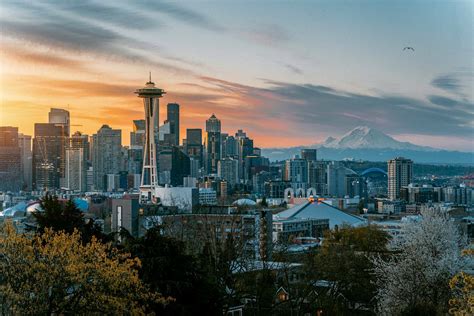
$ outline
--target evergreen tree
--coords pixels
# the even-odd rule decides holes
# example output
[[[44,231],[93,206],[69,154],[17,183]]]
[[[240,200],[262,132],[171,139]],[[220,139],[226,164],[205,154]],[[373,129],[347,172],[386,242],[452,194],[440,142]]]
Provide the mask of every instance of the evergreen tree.
[[[65,204],[58,200],[57,196],[53,196],[48,194],[41,200],[40,204],[43,211],[36,211],[33,215],[37,223],[37,232],[41,234],[48,228],[49,228],[56,232],[63,231],[69,234],[73,233],[76,230],[81,233],[81,240],[86,243],[91,241],[92,236],[93,236],[102,241],[109,241],[112,239],[103,233],[100,227],[94,223],[92,219],[85,220],[84,215],[77,207],[73,201],[68,199]]]

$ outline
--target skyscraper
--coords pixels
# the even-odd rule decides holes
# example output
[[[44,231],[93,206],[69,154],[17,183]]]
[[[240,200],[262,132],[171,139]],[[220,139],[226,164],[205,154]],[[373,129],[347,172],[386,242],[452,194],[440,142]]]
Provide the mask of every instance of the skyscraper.
[[[205,165],[207,174],[217,174],[217,164],[221,157],[221,121],[213,114],[206,122],[206,127],[205,150]]]
[[[127,159],[128,164],[127,168],[130,175],[141,175],[143,163],[143,151],[145,143],[145,131],[146,127],[145,124],[145,120],[133,120],[133,130],[130,134],[130,147],[128,148]]]
[[[309,161],[316,161],[317,159],[317,150],[315,149],[301,149],[301,158],[306,160]]]
[[[158,185],[157,172],[157,148],[159,124],[159,99],[166,93],[162,89],[155,87],[155,83],[151,81],[151,73],[150,77],[144,88],[137,89],[135,93],[143,100],[145,115],[145,142],[143,158],[143,165],[140,189],[142,198],[151,201],[155,195],[155,189]]]
[[[65,136],[69,136],[70,134],[70,115],[69,111],[63,109],[55,108],[51,108],[49,114],[48,113],[49,120],[48,122],[52,124],[60,124],[64,126]]]
[[[298,188],[306,189],[308,181],[308,166],[307,161],[298,157],[286,160],[285,167],[284,180],[290,182],[293,189],[300,189]]]
[[[238,152],[238,143],[234,136],[230,135],[228,135],[224,138],[223,136],[222,145],[222,157],[230,157],[238,159],[237,158],[239,157]]]
[[[238,160],[228,157],[226,158],[222,158],[218,163],[218,175],[221,179],[226,181],[228,183],[228,187],[229,189],[234,187],[239,181],[238,172],[239,165]]]
[[[323,161],[310,161],[308,164],[308,176],[309,186],[316,189],[316,193],[319,195],[324,196],[328,194],[327,166],[327,162]]]
[[[400,190],[403,186],[407,186],[412,182],[413,170],[413,164],[412,160],[401,157],[397,157],[388,161],[388,196],[390,200],[395,200],[399,199],[400,195]]]
[[[180,142],[180,117],[179,119],[180,112],[180,108],[179,104],[175,103],[168,103],[167,106],[167,120],[170,124],[171,144],[177,146],[179,146]]]
[[[202,136],[202,129],[187,129],[185,149],[187,155],[191,158],[199,161],[199,167],[201,166],[202,162],[203,155]]]
[[[145,143],[145,131],[146,127],[145,120],[133,120],[133,129],[130,133],[130,144],[131,148],[139,148],[143,149],[143,147]]]
[[[23,180],[23,186],[28,190],[32,190],[32,137],[29,135],[25,135],[20,132],[18,136],[21,158],[21,169]]]
[[[65,165],[65,144],[67,139],[66,132],[66,125],[59,123],[35,123],[35,137],[33,141],[33,188],[40,190],[45,190],[56,189],[60,187],[60,180],[64,177]]]
[[[23,183],[21,173],[21,153],[18,138],[18,128],[16,127],[4,126],[0,128],[0,190],[8,190],[17,191],[21,189]]]
[[[343,165],[338,162],[333,161],[327,165],[327,183],[328,195],[335,197],[344,197],[346,193],[346,175],[351,175],[356,173],[352,170],[343,166]]]
[[[119,173],[122,165],[121,138],[121,129],[112,129],[107,125],[103,125],[98,131],[97,133],[92,136],[92,162],[94,177],[94,187],[98,190],[107,190],[107,175],[115,175]]]
[[[87,190],[87,175],[89,151],[89,142],[88,135],[84,135],[79,132],[77,132],[67,139],[66,149],[65,186],[69,189],[75,191],[83,192]]]

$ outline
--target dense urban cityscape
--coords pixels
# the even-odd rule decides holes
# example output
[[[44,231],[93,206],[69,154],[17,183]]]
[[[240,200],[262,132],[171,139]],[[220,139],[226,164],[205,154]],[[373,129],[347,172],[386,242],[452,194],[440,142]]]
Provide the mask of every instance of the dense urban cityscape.
[[[188,127],[184,140],[180,141],[180,104],[168,102],[166,118],[161,126],[159,118],[159,99],[165,92],[155,86],[151,80],[135,93],[144,100],[145,118],[133,120],[129,146],[122,146],[122,131],[105,124],[91,137],[75,130],[69,112],[60,108],[51,108],[48,114],[48,123],[35,123],[35,136],[21,134],[15,126],[0,126],[1,221],[11,221],[20,232],[38,228],[36,213],[45,211],[45,199],[54,195],[63,203],[70,200],[84,217],[106,234],[122,233],[124,228],[132,238],[143,238],[152,227],[160,227],[161,234],[182,239],[198,250],[211,239],[220,242],[233,239],[240,241],[246,260],[251,259],[256,270],[267,269],[281,273],[283,266],[292,273],[299,273],[301,256],[320,247],[327,231],[342,228],[376,227],[390,236],[398,236],[407,223],[420,221],[420,214],[428,210],[450,214],[459,230],[471,241],[474,237],[474,220],[471,214],[474,204],[474,176],[472,167],[463,167],[449,177],[432,174],[415,174],[413,160],[396,156],[384,165],[362,161],[327,161],[317,156],[318,150],[313,148],[302,149],[300,154],[283,161],[271,161],[263,156],[250,137],[241,128],[233,134],[223,132],[221,122],[214,113],[205,121],[205,129]],[[282,248],[291,257],[289,266],[271,259],[281,256]],[[288,290],[281,286],[277,292],[277,301],[287,301]],[[228,307],[227,313],[242,313],[248,306],[240,305]],[[263,263],[269,264],[266,268],[257,267]]]
[[[226,2],[207,1],[191,2],[145,1],[24,2],[3,2],[0,12],[0,204],[0,315],[296,315],[300,316],[349,315],[474,315],[474,156],[472,47],[472,4],[467,1],[449,2],[330,1]]]

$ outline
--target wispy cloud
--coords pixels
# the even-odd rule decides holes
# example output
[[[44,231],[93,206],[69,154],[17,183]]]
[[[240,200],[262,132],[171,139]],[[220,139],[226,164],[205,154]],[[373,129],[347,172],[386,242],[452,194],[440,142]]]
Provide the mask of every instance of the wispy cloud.
[[[76,4],[67,2],[56,6],[52,4],[35,4],[9,3],[19,12],[18,16],[4,16],[2,23],[2,36],[6,39],[11,39],[38,46],[62,53],[85,55],[109,59],[118,62],[133,64],[140,64],[176,73],[194,75],[187,65],[200,66],[195,62],[191,62],[167,53],[162,47],[139,40],[107,25],[107,21],[127,28],[156,27],[157,23],[148,21],[144,14],[143,21],[138,24],[132,21],[142,18],[140,13],[113,8],[110,11],[118,13],[118,17],[107,13],[107,6],[91,2],[83,4]],[[41,16],[41,20],[36,20],[34,16]],[[149,54],[151,47],[154,54]]]
[[[256,44],[266,46],[274,47],[281,46],[285,44],[290,41],[291,37],[289,33],[281,26],[276,24],[265,24],[263,25],[258,25],[241,30],[240,35],[245,39]]]
[[[301,68],[300,70],[300,68],[290,64],[285,64],[284,66],[291,72],[292,72],[299,75],[304,73],[303,72]]]
[[[472,99],[473,95],[473,91],[472,91],[474,79],[474,72],[467,70],[461,70],[463,71],[458,71],[440,75],[434,78],[431,83],[433,86],[451,94],[458,96],[462,98],[470,97]]]
[[[149,12],[153,14],[158,13],[164,14],[169,16],[180,22],[184,22],[197,27],[208,29],[214,31],[224,31],[227,29],[225,27],[217,23],[209,17],[203,14],[180,5],[174,2],[164,1],[151,1],[139,0],[134,2],[135,5],[145,11]]]
[[[83,61],[78,60],[70,58],[55,54],[50,51],[40,51],[25,47],[21,47],[4,42],[0,45],[2,45],[2,49],[0,53],[2,57],[7,58],[11,60],[15,60],[22,63],[30,63],[34,65],[43,65],[55,67],[61,67],[70,70],[75,70],[86,71],[87,67]]]
[[[472,135],[473,131],[469,124],[474,118],[472,111],[474,104],[470,103],[461,104],[455,101],[449,101],[445,99],[433,98],[428,102],[398,95],[384,95],[372,96],[338,90],[331,87],[308,84],[296,84],[281,82],[267,81],[267,88],[252,87],[212,78],[204,78],[207,83],[212,83],[226,91],[241,95],[242,102],[247,102],[253,106],[250,112],[241,114],[262,118],[262,125],[265,125],[265,117],[280,120],[282,132],[307,137],[318,134],[326,134],[331,131],[340,132],[361,124],[366,124],[369,120],[373,126],[391,134],[407,133],[433,135],[446,135],[468,137]],[[436,103],[444,102],[445,107],[434,106],[431,102]]]

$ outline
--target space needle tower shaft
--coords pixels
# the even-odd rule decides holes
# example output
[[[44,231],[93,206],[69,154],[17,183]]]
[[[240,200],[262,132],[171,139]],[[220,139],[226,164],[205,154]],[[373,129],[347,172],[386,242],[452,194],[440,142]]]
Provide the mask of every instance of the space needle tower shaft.
[[[157,170],[157,143],[159,124],[159,100],[165,93],[165,91],[159,88],[155,87],[155,83],[151,79],[151,72],[149,80],[144,87],[136,90],[135,93],[143,100],[145,115],[145,137],[143,157],[143,165],[141,179],[140,192],[141,200],[151,201],[154,200],[156,188],[158,187]]]

